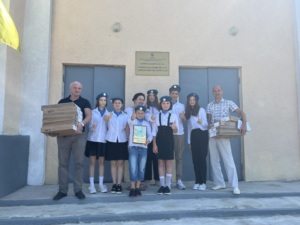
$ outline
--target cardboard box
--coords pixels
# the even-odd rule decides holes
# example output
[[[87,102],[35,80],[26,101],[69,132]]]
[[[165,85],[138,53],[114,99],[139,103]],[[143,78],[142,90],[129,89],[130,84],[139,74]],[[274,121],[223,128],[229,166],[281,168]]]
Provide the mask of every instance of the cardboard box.
[[[43,121],[42,119],[43,124],[51,123],[56,122],[69,121],[71,120],[80,121],[78,117],[79,116],[74,115],[70,115],[70,116],[52,117],[43,117]]]
[[[60,112],[50,113],[43,114],[43,122],[56,121],[68,120],[72,119],[76,119],[78,121],[82,121],[83,119],[81,111],[80,114],[78,112],[74,112],[74,111],[72,112]]]
[[[61,103],[63,104],[59,104],[45,105],[41,106],[41,110],[43,111],[43,116],[41,132],[48,135],[53,136],[67,136],[76,134],[77,126],[78,123],[82,121],[82,113],[80,109],[76,104],[72,103]]]
[[[209,126],[209,137],[222,138],[229,138],[238,137],[242,135],[240,131],[237,127],[237,125],[238,117],[231,116],[229,117],[223,118],[223,120],[221,121],[217,121]]]
[[[78,115],[82,114],[81,110],[77,105],[72,102],[70,103],[63,103],[59,104],[45,105],[41,106],[41,110],[42,110],[44,114],[66,113],[70,113],[77,112],[77,116]]]
[[[57,110],[61,109],[61,110],[69,108],[77,108],[75,109],[79,108],[80,109],[75,103],[71,102],[67,103],[53,104],[45,105],[41,106],[41,110],[44,111],[46,111],[52,109],[57,109]]]
[[[230,116],[222,118],[222,121],[230,121],[237,122],[239,119],[239,117],[233,116]]]
[[[237,127],[237,122],[233,121],[217,121],[219,122],[215,122],[215,123],[211,125],[214,127],[224,126],[231,127]]]
[[[72,130],[76,131],[77,130],[77,126],[75,124],[69,123],[71,124],[63,124],[44,126],[41,128],[41,132],[44,133],[49,133],[61,131],[66,130]]]

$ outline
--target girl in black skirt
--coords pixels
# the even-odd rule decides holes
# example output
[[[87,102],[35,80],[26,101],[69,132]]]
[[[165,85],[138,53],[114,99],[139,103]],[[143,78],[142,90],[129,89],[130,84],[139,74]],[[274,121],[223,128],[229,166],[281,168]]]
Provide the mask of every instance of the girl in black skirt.
[[[97,104],[96,102],[96,107],[92,112],[92,118],[89,124],[89,131],[85,151],[85,156],[89,158],[89,177],[90,183],[89,190],[91,194],[95,194],[97,192],[94,183],[94,175],[96,159],[98,160],[99,168],[99,191],[103,193],[107,193],[107,187],[103,184],[104,176],[104,160],[106,141],[107,125],[104,120],[104,116],[109,114],[106,108],[108,95],[105,93],[100,93],[96,98]]]
[[[206,188],[206,178],[207,168],[206,159],[208,151],[208,126],[206,114],[205,110],[199,106],[199,96],[195,93],[190,93],[187,97],[187,101],[185,109],[185,117],[188,122],[187,127],[188,125],[188,140],[189,148],[191,149],[195,175],[195,183],[193,189],[198,190],[204,191]]]
[[[106,150],[105,159],[111,162],[111,173],[113,181],[113,185],[110,193],[122,193],[122,188],[121,183],[123,178],[124,168],[124,161],[128,159],[128,144],[127,140],[126,127],[128,120],[129,116],[121,110],[123,105],[123,98],[112,98],[112,101],[114,110],[108,115],[104,118],[108,123],[108,131],[106,135],[107,144],[106,145]]]
[[[170,194],[171,183],[172,173],[172,161],[174,158],[174,140],[173,133],[176,133],[178,131],[176,121],[178,121],[176,114],[169,112],[172,108],[171,96],[164,96],[160,98],[160,108],[161,110],[157,116],[154,124],[153,135],[153,153],[157,154],[158,162],[158,167],[160,183],[161,186],[158,191],[158,194]],[[165,174],[164,172],[166,168],[166,183],[165,180]]]

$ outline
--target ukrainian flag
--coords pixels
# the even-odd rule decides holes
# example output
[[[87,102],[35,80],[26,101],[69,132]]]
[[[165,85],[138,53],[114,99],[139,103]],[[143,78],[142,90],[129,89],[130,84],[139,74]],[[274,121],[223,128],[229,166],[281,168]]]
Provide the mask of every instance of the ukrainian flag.
[[[1,42],[19,51],[21,50],[20,45],[19,37],[18,32],[14,23],[9,13],[6,9],[1,0],[0,1],[0,42]]]

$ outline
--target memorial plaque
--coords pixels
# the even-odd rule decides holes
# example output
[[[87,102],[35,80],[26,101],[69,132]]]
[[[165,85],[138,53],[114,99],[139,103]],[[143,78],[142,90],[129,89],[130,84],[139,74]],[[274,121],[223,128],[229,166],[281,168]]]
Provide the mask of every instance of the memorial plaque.
[[[136,52],[136,60],[135,71],[136,75],[149,76],[169,76],[169,52]]]

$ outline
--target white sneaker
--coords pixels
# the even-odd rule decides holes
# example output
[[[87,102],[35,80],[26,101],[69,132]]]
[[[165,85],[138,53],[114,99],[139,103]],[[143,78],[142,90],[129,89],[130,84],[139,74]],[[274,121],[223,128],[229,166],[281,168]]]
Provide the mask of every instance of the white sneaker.
[[[183,190],[187,189],[186,188],[184,184],[183,184],[181,180],[179,180],[178,179],[177,184],[178,189]]]
[[[204,184],[199,185],[199,190],[204,191],[206,190],[206,184],[202,183]]]
[[[99,185],[99,192],[103,193],[107,193],[107,186],[105,185]]]
[[[94,186],[89,186],[89,193],[91,194],[95,194],[97,192]]]
[[[234,188],[233,190],[233,194],[238,195],[240,194],[240,192],[239,188]]]
[[[217,186],[212,187],[211,189],[213,190],[226,189],[226,186],[217,185]]]
[[[193,189],[195,190],[199,190],[199,186],[201,185],[198,184],[194,184]]]

